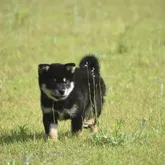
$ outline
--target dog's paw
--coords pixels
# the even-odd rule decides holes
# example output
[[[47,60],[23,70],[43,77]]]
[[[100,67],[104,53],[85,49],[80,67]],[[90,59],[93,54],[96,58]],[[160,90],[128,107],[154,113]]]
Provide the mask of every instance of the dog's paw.
[[[83,132],[81,131],[76,132],[72,133],[72,136],[76,136],[77,137],[82,136]]]
[[[49,139],[59,140],[58,139],[58,137],[57,130],[51,129],[49,133]]]
[[[92,133],[98,133],[99,131],[99,129],[97,125],[93,125],[92,127],[91,125],[91,129]]]

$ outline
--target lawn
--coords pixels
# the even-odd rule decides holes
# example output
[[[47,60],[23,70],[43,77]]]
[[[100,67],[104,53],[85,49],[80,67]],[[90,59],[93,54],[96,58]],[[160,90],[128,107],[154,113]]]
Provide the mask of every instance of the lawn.
[[[0,164],[5,165],[89,165],[165,165],[165,0],[104,0],[100,1],[94,0],[85,1],[81,0],[45,0],[41,1],[37,0],[1,0],[0,5],[0,116]],[[93,53],[99,58],[101,67],[101,73],[107,86],[106,102],[103,108],[103,112],[99,120],[100,133],[96,134],[92,134],[89,130],[83,130],[82,136],[72,136],[70,132],[70,121],[61,121],[59,124],[59,140],[55,141],[51,140],[45,141],[44,131],[42,121],[42,115],[40,107],[40,93],[38,85],[38,64],[45,63],[62,62],[60,63],[74,62],[78,65],[80,58],[89,53]]]

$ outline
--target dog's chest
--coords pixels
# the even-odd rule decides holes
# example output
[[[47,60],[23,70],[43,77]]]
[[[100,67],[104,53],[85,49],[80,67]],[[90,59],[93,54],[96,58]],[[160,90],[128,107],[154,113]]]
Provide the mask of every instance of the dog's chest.
[[[62,110],[54,109],[55,113],[56,113],[59,120],[63,120],[75,117],[77,112],[77,105],[75,104],[70,108],[63,108]]]
[[[62,120],[68,119],[70,118],[74,118],[77,114],[78,107],[75,103],[71,108],[61,107],[55,107],[57,106],[51,107],[43,107],[42,105],[42,109],[43,113],[53,113],[53,114],[57,119]]]

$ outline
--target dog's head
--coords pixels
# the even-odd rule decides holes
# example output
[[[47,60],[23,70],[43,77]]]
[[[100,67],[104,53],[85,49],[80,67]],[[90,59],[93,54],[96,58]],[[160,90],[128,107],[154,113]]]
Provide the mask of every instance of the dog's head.
[[[55,63],[53,64],[41,64],[38,66],[39,84],[41,90],[51,99],[57,101],[65,100],[69,95],[72,91],[74,87],[74,83],[73,79],[75,68],[76,67],[74,63],[61,64]]]

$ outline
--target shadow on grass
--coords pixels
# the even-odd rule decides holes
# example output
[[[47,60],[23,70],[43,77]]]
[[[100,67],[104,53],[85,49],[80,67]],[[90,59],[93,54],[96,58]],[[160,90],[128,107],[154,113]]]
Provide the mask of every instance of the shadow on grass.
[[[13,130],[12,129],[10,133],[8,132],[2,133],[0,136],[0,143],[1,145],[5,144],[9,144],[13,143],[22,142],[32,141],[39,140],[46,140],[46,138],[44,134],[45,133],[35,133],[37,134],[31,133],[27,133],[29,132],[25,133],[27,132],[23,133],[17,132]]]
[[[1,131],[0,129],[1,134],[0,135],[0,145],[2,145],[6,144],[6,145],[14,143],[22,142],[35,141],[40,140],[44,140],[46,142],[48,139],[44,133],[45,132],[40,132],[36,133],[34,132],[32,133],[28,131],[27,127],[21,126],[20,128],[20,126],[16,128],[11,130],[5,131]],[[73,137],[73,136],[70,131],[65,131],[67,132],[63,132],[59,133],[59,135],[58,139],[62,141],[66,139],[69,139]]]

